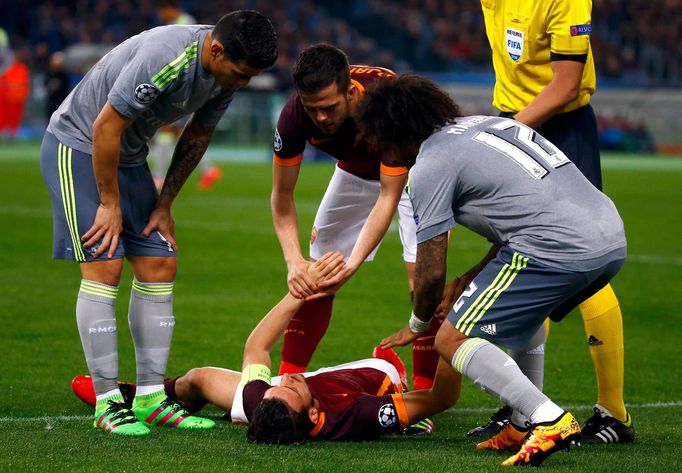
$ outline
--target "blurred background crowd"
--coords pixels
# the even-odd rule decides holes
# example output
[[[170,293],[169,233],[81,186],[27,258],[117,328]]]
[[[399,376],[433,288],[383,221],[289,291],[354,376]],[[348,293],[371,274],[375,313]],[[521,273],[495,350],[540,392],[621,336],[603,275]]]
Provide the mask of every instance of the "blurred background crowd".
[[[29,123],[39,123],[38,114],[45,119],[92,64],[114,46],[129,37],[152,27],[188,19],[192,22],[212,24],[227,11],[243,8],[256,8],[271,18],[280,36],[280,56],[273,70],[252,85],[256,89],[286,93],[291,89],[290,71],[293,60],[302,48],[322,40],[346,50],[352,63],[380,65],[401,72],[409,70],[430,74],[443,81],[493,84],[490,51],[485,34],[480,0],[289,0],[282,2],[261,0],[30,0],[21,2],[0,0],[0,106],[7,111],[15,103],[30,99]],[[600,87],[682,87],[682,0],[594,0],[591,38]],[[610,116],[609,123],[618,123],[627,118]],[[642,125],[628,122],[628,128]]]

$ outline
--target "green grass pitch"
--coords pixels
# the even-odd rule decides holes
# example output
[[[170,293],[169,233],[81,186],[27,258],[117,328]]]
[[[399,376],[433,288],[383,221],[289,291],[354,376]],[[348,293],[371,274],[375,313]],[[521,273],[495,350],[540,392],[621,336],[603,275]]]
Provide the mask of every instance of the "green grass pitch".
[[[464,432],[489,416],[498,404],[466,380],[461,400],[452,410],[436,417],[436,434],[419,438],[386,437],[369,443],[313,443],[289,448],[247,445],[244,428],[221,423],[214,431],[193,433],[157,429],[146,439],[117,438],[91,428],[90,410],[71,394],[69,384],[72,376],[86,372],[73,313],[80,276],[76,264],[51,261],[51,214],[38,163],[38,144],[2,145],[0,149],[0,323],[2,338],[0,357],[0,471],[143,471],[392,472],[497,471],[505,455],[475,452]],[[679,241],[682,230],[682,161],[678,158],[646,158],[631,156],[608,156],[604,159],[605,189],[616,203],[626,224],[630,257],[613,283],[623,309],[626,351],[626,398],[638,432],[635,444],[573,448],[569,454],[557,453],[543,467],[555,471],[682,471],[682,457],[679,452],[682,437],[681,298],[682,260]],[[211,191],[200,193],[194,176],[176,201],[174,213],[180,250],[175,297],[176,330],[168,370],[172,376],[195,366],[212,365],[239,368],[243,343],[255,323],[286,291],[286,271],[271,224],[269,200],[271,174],[269,164],[223,163],[224,177]],[[404,325],[411,311],[397,232],[390,231],[374,263],[365,265],[338,295],[330,329],[313,359],[313,368],[366,357],[379,339]],[[589,416],[596,396],[596,385],[580,316],[576,313],[552,328],[547,348],[546,391],[558,404],[570,407],[582,422]],[[301,235],[304,240],[333,167],[329,163],[304,165],[297,190]],[[126,307],[132,275],[125,271],[117,304],[121,379],[134,379],[134,356],[126,321]],[[486,251],[487,244],[462,228],[453,233],[449,264],[450,275],[464,271]],[[409,362],[408,348],[398,351]]]

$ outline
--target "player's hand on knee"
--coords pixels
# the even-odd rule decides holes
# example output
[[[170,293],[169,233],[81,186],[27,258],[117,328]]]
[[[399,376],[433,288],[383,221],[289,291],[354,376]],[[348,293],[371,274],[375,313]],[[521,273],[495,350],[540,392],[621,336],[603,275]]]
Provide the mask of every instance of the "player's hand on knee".
[[[288,270],[287,281],[290,293],[300,300],[317,292],[319,288],[312,277],[308,273],[307,269],[311,262],[301,259],[288,265]]]
[[[383,339],[380,343],[381,348],[386,349],[396,346],[404,346],[415,341],[415,340],[421,336],[421,334],[412,332],[408,324],[399,331]]]
[[[96,212],[94,223],[87,232],[83,235],[82,239],[85,248],[91,248],[99,242],[99,245],[92,255],[96,258],[100,256],[106,251],[109,258],[113,257],[118,245],[119,236],[122,230],[122,214],[119,206],[104,206],[100,204]]]
[[[174,232],[174,222],[169,209],[160,207],[153,210],[149,217],[149,221],[145,228],[142,230],[141,235],[146,238],[154,231],[158,231],[161,235],[171,246],[177,253],[177,245]]]

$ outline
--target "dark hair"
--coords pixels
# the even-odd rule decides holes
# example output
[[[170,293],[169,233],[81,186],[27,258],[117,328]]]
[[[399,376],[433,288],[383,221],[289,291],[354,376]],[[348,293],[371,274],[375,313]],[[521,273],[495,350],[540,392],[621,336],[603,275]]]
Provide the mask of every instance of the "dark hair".
[[[453,121],[459,114],[459,107],[449,95],[432,80],[413,74],[403,74],[391,79],[381,79],[367,89],[356,111],[355,119],[360,129],[371,142],[375,142],[382,148],[389,146],[397,148],[404,148],[411,145],[419,145],[438,129]],[[415,162],[402,164],[412,165]]]
[[[264,69],[273,65],[277,57],[277,34],[270,20],[259,12],[252,10],[238,10],[225,15],[216,23],[211,36],[222,44],[226,55],[234,62],[244,61],[249,66],[256,69]]]
[[[345,93],[350,83],[350,73],[348,59],[343,51],[329,44],[321,43],[305,48],[297,58],[293,67],[293,77],[294,85],[297,91],[307,93],[316,93],[332,84],[336,83],[339,91]]]
[[[309,418],[307,408],[297,413],[289,408],[281,399],[271,398],[262,400],[254,410],[247,433],[248,441],[257,443],[286,445],[294,443],[301,443],[307,440],[309,432],[313,429],[314,425]]]

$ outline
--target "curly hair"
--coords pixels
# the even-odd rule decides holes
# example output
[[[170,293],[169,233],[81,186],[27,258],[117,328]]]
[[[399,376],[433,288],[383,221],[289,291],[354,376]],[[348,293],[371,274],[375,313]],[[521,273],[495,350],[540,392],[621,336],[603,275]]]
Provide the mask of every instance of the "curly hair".
[[[270,67],[275,63],[278,53],[278,39],[274,26],[267,17],[254,10],[238,10],[225,15],[216,23],[212,32],[213,38],[217,40],[223,45],[226,55],[234,62],[244,61],[247,65],[256,69],[265,69]]]
[[[314,427],[305,408],[299,413],[293,411],[281,399],[271,398],[262,400],[254,410],[247,433],[247,441],[256,443],[286,445],[294,443],[302,443],[306,441],[309,433]]]
[[[306,48],[298,56],[293,67],[293,77],[294,85],[297,91],[311,94],[318,92],[336,82],[339,92],[345,92],[350,84],[350,73],[348,59],[343,51],[329,44],[321,43]]]
[[[356,111],[355,118],[360,129],[370,141],[376,143],[383,148],[404,148],[411,145],[419,145],[438,129],[460,116],[458,106],[445,90],[428,78],[408,73],[389,79],[381,79],[367,89]],[[412,166],[413,162],[404,164]]]

